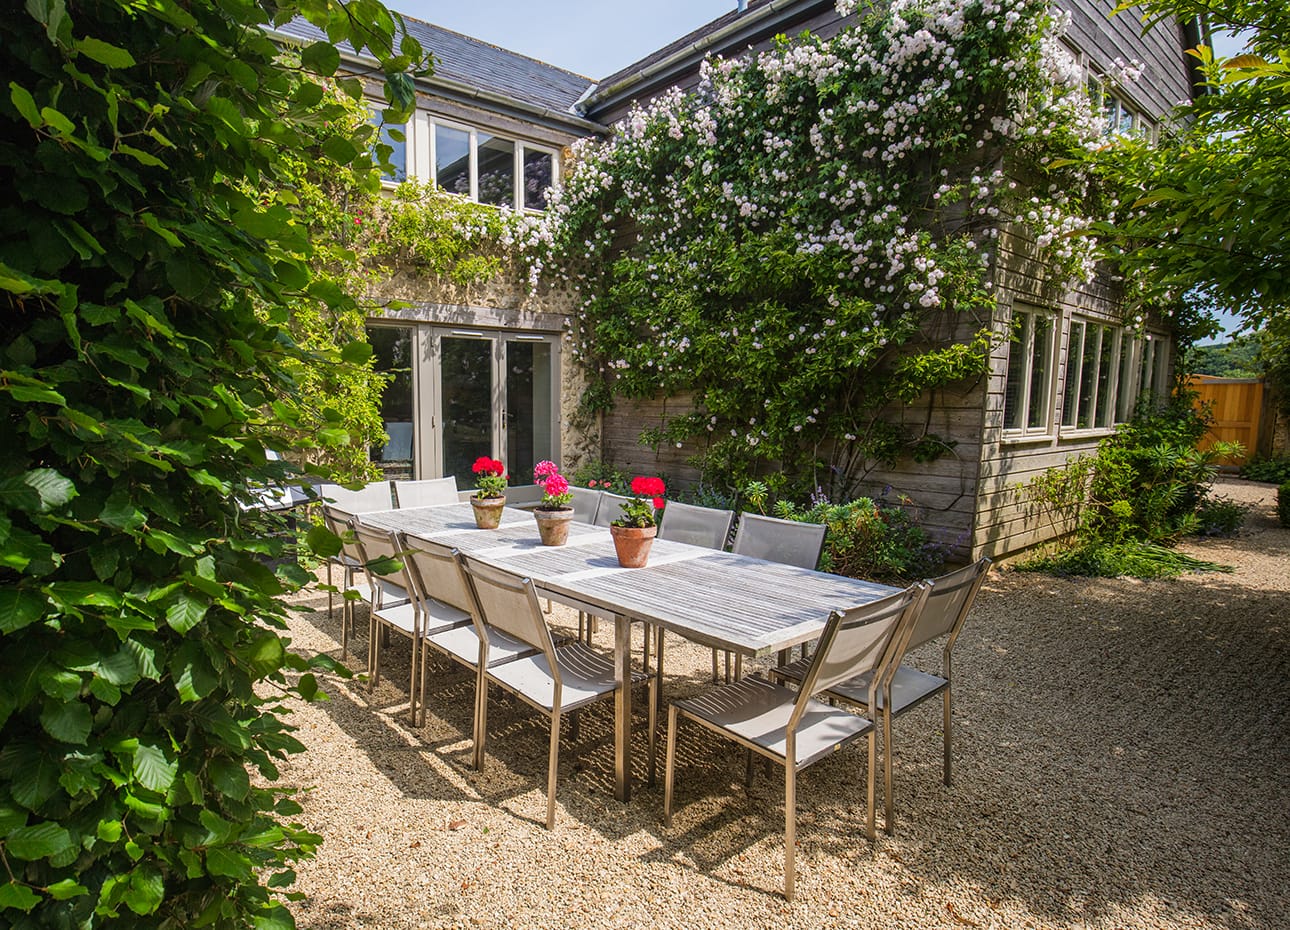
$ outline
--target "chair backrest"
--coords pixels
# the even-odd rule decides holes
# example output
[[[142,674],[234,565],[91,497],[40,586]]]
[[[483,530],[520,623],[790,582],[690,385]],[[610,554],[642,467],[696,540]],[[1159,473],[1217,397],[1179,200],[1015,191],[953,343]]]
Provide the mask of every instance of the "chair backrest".
[[[474,615],[476,611],[476,606],[460,565],[457,550],[445,545],[400,534],[399,540],[415,595],[420,598],[430,598]]]
[[[541,503],[544,492],[542,486],[535,484],[526,485],[511,485],[507,487],[506,494],[507,506],[526,508],[531,508]]]
[[[458,503],[458,495],[456,479],[453,475],[443,478],[411,481],[397,480],[393,483],[398,508],[409,508]]]
[[[623,517],[622,504],[630,500],[630,497],[614,494],[607,492],[602,492],[599,509],[594,520],[595,525],[605,527],[610,526],[612,522]]]
[[[362,559],[371,580],[371,604],[378,609],[386,597],[398,599],[410,598],[412,585],[407,573],[396,534],[392,531],[364,525],[356,521],[353,527]],[[378,560],[383,560],[380,566],[384,571],[373,569],[370,564]]]
[[[810,698],[851,677],[871,672],[875,690],[899,663],[904,653],[909,631],[926,596],[927,588],[921,581],[898,593],[865,605],[831,613],[810,664],[804,676],[790,726],[795,726]]]
[[[552,638],[531,580],[483,563],[463,553],[460,557],[474,597],[477,609],[475,613],[486,627],[493,627],[543,652],[547,657],[551,671],[558,686],[560,679]]]
[[[927,600],[916,621],[907,648],[915,648],[935,639],[949,635],[948,647],[958,635],[988,572],[991,561],[987,556],[970,565],[926,581],[929,588]]]
[[[601,502],[604,495],[603,491],[571,487],[571,505],[574,510],[573,520],[580,523],[595,524],[598,512],[601,508]]]
[[[719,550],[724,549],[729,536],[734,517],[733,511],[708,508],[669,500],[659,521],[658,538]]]
[[[369,484],[358,490],[350,490],[336,484],[322,483],[313,485],[316,494],[326,502],[330,502],[336,507],[351,514],[358,514],[392,509],[392,503],[389,481],[383,480]]]
[[[740,517],[733,547],[733,553],[814,570],[819,561],[827,530],[825,525],[779,519],[745,512]]]
[[[330,505],[324,505],[322,511],[324,526],[331,532],[341,539],[341,553],[346,559],[361,563],[363,560],[353,528],[355,521],[354,515]]]

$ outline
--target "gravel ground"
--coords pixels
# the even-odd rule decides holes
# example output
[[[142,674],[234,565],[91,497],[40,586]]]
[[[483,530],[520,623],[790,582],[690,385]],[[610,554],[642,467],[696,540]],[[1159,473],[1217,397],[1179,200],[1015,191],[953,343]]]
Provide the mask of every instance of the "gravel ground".
[[[524,928],[686,927],[1155,928],[1282,930],[1290,924],[1290,735],[1290,531],[1276,526],[1273,487],[1227,478],[1218,492],[1253,507],[1237,538],[1188,543],[1187,552],[1236,566],[1235,574],[1190,575],[1167,581],[1060,579],[1004,571],[991,574],[956,650],[954,785],[940,783],[940,703],[930,703],[895,721],[897,831],[870,844],[863,836],[865,753],[860,745],[809,768],[799,781],[798,895],[792,905],[782,899],[782,776],[760,771],[751,789],[744,789],[742,757],[728,745],[683,729],[673,829],[662,827],[661,738],[658,786],[644,786],[644,722],[636,719],[638,785],[629,805],[613,800],[610,708],[584,713],[579,740],[562,744],[556,830],[544,830],[547,729],[542,718],[496,696],[490,704],[489,758],[482,774],[469,769],[472,684],[463,672],[436,666],[425,727],[407,725],[406,640],[383,651],[383,682],[373,695],[357,682],[328,681],[331,701],[298,708],[294,720],[307,751],[283,766],[284,782],[302,788],[303,822],[327,838],[316,860],[301,866],[294,909],[301,928],[507,927]],[[671,637],[668,652],[670,696],[702,688],[711,654]],[[327,619],[325,600],[292,623],[297,649],[339,655],[338,624]]]

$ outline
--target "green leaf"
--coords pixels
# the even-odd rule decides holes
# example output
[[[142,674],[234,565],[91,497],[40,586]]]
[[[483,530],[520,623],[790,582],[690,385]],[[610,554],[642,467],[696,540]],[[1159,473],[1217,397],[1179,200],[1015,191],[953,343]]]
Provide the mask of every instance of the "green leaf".
[[[4,842],[6,851],[17,858],[30,861],[59,855],[75,845],[70,833],[63,827],[53,822],[46,822],[35,825],[20,827],[6,836]]]
[[[274,905],[266,911],[258,914],[254,918],[255,930],[296,930],[296,923],[292,914],[287,908],[280,905]]]
[[[57,882],[49,886],[45,891],[55,900],[66,900],[89,893],[89,889],[72,879],[68,878]]]
[[[29,912],[42,900],[29,887],[14,881],[0,885],[0,911],[7,909],[14,909]]]
[[[239,761],[223,757],[217,757],[211,761],[209,768],[212,781],[218,791],[227,796],[239,801],[244,800],[250,791],[250,783],[248,774],[244,765]]]
[[[330,76],[336,71],[340,63],[340,52],[331,43],[319,41],[305,47],[301,51],[301,62],[304,67],[321,76]]]
[[[30,92],[12,80],[9,84],[10,90],[10,98],[15,107],[32,128],[39,128],[42,124],[39,110]]]
[[[109,68],[127,68],[132,66],[136,63],[134,58],[128,51],[119,47],[92,37],[86,37],[76,41],[73,48],[79,52]]]
[[[240,853],[229,847],[219,846],[208,848],[206,852],[206,868],[211,875],[239,879],[243,879],[250,876],[252,865],[250,858],[244,854]]]
[[[349,364],[360,365],[364,364],[373,356],[373,347],[365,341],[353,341],[345,345],[341,350],[342,360]]]
[[[43,468],[28,471],[23,481],[36,491],[40,498],[42,510],[47,511],[67,503],[78,494],[73,482],[53,469]]]
[[[180,634],[185,634],[200,623],[207,611],[209,606],[205,601],[194,597],[186,592],[180,591],[175,600],[166,610],[166,620],[169,626]]]
[[[154,913],[163,901],[165,893],[164,877],[159,869],[153,864],[145,862],[134,869],[130,876],[129,882],[124,898],[126,905],[136,914],[141,916]]]
[[[359,151],[348,138],[340,135],[333,135],[323,142],[321,148],[323,155],[340,166],[348,165],[358,157]]]
[[[89,706],[79,701],[67,702],[46,698],[40,718],[42,727],[51,736],[63,742],[81,745],[86,743],[92,728],[92,718]]]
[[[9,634],[37,622],[44,614],[49,601],[41,595],[24,589],[13,587],[0,588],[0,633]]]
[[[134,775],[145,788],[164,794],[174,782],[178,769],[178,761],[169,761],[162,749],[142,742],[134,754]]]
[[[51,107],[42,107],[40,113],[43,121],[47,125],[65,134],[70,135],[75,132],[75,126],[65,115]]]
[[[312,526],[306,534],[306,544],[311,551],[321,557],[330,557],[338,555],[342,549],[342,540],[334,533],[322,526]]]
[[[116,843],[122,835],[123,829],[123,823],[118,820],[101,820],[96,827],[96,836],[105,841],[111,843]]]

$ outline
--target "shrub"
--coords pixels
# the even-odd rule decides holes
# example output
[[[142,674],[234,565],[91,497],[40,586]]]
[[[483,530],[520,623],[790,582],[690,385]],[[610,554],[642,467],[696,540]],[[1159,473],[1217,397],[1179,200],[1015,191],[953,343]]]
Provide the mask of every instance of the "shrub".
[[[1283,455],[1266,458],[1255,459],[1243,466],[1240,473],[1243,478],[1280,485],[1290,481],[1290,455]]]
[[[824,525],[828,527],[819,566],[820,570],[847,576],[882,581],[906,582],[938,573],[945,561],[946,547],[934,540],[920,524],[911,500],[901,495],[896,502],[861,498],[835,505],[820,495],[804,506],[780,499],[772,508],[774,517]],[[762,509],[766,500],[764,486],[753,483],[745,491],[750,503]]]
[[[1282,526],[1290,527],[1290,480],[1278,487],[1278,504],[1277,508],[1279,521]]]
[[[1227,498],[1207,498],[1201,502],[1196,511],[1198,526],[1197,534],[1204,536],[1233,536],[1244,524],[1248,511],[1246,506]]]
[[[1041,555],[1021,562],[1016,566],[1019,571],[1039,571],[1066,576],[1118,577],[1124,575],[1145,579],[1177,576],[1187,571],[1206,571],[1231,572],[1232,568],[1220,564],[1194,558],[1167,547],[1139,540],[1112,542],[1089,540],[1055,553]]]

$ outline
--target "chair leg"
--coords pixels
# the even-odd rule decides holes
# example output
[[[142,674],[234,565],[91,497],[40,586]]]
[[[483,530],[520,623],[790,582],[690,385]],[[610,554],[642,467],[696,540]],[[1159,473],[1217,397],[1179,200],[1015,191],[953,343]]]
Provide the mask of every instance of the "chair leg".
[[[785,759],[785,896],[788,901],[793,901],[795,886],[795,852],[796,830],[795,798],[796,794],[796,768],[791,759]]]
[[[420,726],[424,726],[427,718],[426,707],[426,684],[428,668],[428,655],[429,651],[423,641],[421,648],[421,661],[419,690]]]
[[[715,685],[719,680],[718,650],[714,648],[712,651],[712,681]]]
[[[742,678],[742,655],[738,653],[735,657],[734,674],[734,680],[737,681]]]
[[[419,644],[418,637],[414,635],[412,639],[412,649],[409,692],[411,727],[417,727],[418,687],[419,677],[418,660]]]
[[[946,787],[950,786],[952,774],[951,769],[951,728],[952,724],[951,709],[951,689],[948,685],[944,691],[943,704],[944,762],[943,767],[943,780]]]
[[[473,767],[478,771],[482,771],[484,765],[487,724],[487,680],[484,671],[484,665],[481,661],[477,672]]]
[[[664,826],[670,828],[672,824],[672,811],[677,730],[679,719],[679,709],[673,704],[669,709],[669,715],[665,763],[664,810]]]
[[[867,796],[867,807],[866,836],[872,843],[876,838],[875,822],[876,816],[875,810],[876,806],[875,800],[876,736],[875,729],[870,729],[868,736]]]
[[[648,780],[652,787],[656,782],[656,757],[658,700],[657,695],[658,678],[649,680],[648,685]],[[660,669],[661,667],[661,653],[660,655]]]
[[[559,743],[561,716],[560,710],[557,708],[552,712],[549,763],[546,829],[554,830],[555,818],[555,799],[558,771]]]
[[[883,712],[884,787],[885,811],[885,829],[888,835],[892,835],[894,831],[893,759],[894,754],[892,739],[891,714],[889,709],[891,705],[891,697],[887,694],[886,707]]]
[[[333,564],[329,559],[326,564],[327,575],[328,599],[328,618],[330,622],[334,618],[334,591],[330,590],[333,586]]]
[[[754,752],[750,749],[745,749],[745,788],[751,788],[754,777]]]
[[[369,614],[369,692],[374,691],[379,681],[379,668],[382,640],[377,621]]]
[[[663,711],[663,670],[665,637],[663,627],[658,627],[656,650],[656,663],[653,694],[654,694],[656,713]]]

